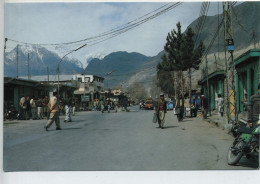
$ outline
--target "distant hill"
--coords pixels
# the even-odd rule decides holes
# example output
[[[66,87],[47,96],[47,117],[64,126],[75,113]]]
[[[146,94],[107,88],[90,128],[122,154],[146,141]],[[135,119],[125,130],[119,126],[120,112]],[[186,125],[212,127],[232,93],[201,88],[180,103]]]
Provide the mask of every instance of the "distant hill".
[[[252,36],[253,30],[257,35],[256,39],[259,44],[260,32],[259,33],[260,28],[260,2],[245,2],[241,4],[234,7],[232,13],[232,22],[233,26],[234,38],[235,50],[239,50],[247,48],[251,44],[253,44],[253,38]],[[203,40],[206,47],[208,46],[215,33],[218,26],[218,15],[213,16],[207,16],[203,30],[202,30],[200,39]],[[222,52],[224,51],[224,30],[223,25],[219,33],[219,43],[217,39],[216,39],[209,53],[213,53],[218,51],[218,44],[219,46],[219,51]],[[198,18],[191,23],[188,27],[191,27],[195,32],[195,28],[198,22]],[[219,16],[219,23],[223,17],[221,13]]]
[[[133,53],[124,52],[120,51],[121,52],[115,52],[110,54],[106,56],[102,59],[92,59],[89,63],[85,70],[86,75],[87,74],[92,74],[100,76],[105,77],[108,82],[109,80],[109,87],[112,87],[119,84],[119,83],[129,79],[129,77],[133,75],[133,72],[141,70],[143,64],[147,63],[150,58],[142,54],[133,52]],[[112,71],[114,72],[107,76],[105,75],[110,72]]]

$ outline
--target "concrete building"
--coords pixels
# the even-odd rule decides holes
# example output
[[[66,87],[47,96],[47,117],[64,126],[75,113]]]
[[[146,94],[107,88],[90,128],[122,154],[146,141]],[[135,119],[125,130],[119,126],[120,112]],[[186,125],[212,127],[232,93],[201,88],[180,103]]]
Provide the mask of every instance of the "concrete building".
[[[245,95],[247,94],[247,103],[249,103],[250,97],[251,96],[257,93],[257,88],[260,81],[259,82],[260,70],[260,50],[258,49],[251,49],[246,52],[235,59],[234,64],[235,62],[236,74],[236,85],[237,105],[237,109],[240,113],[244,111],[244,105],[241,101],[245,99]]]
[[[86,103],[84,105],[91,109],[94,101],[94,99],[101,99],[101,92],[104,91],[104,78],[102,77],[97,76],[93,75],[92,75],[77,74],[73,75],[73,80],[77,81],[79,83],[79,87],[78,89],[74,91],[75,96],[77,96],[80,100],[82,103]]]

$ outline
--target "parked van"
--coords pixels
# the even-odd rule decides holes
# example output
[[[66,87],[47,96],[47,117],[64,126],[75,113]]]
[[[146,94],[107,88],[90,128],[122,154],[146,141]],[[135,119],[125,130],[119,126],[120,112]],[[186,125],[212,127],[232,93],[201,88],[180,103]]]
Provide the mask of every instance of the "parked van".
[[[153,110],[154,108],[154,106],[152,98],[147,98],[145,102],[145,108],[146,110],[149,109]]]

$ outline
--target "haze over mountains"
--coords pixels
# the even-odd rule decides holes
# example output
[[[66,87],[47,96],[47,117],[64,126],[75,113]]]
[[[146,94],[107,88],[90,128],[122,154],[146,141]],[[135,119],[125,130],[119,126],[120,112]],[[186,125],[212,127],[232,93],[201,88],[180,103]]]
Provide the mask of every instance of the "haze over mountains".
[[[110,54],[100,59],[94,58],[88,61],[88,66],[84,69],[79,60],[73,59],[65,58],[60,69],[61,73],[65,74],[82,73],[93,74],[105,77],[108,82],[109,87],[120,85],[127,86],[131,85],[134,81],[139,81],[149,87],[152,77],[156,75],[156,64],[161,61],[162,51],[153,57],[148,57],[139,53],[131,53],[120,51]],[[235,48],[236,49],[234,53],[235,57],[244,52],[248,49],[253,48],[254,40],[258,49],[259,45],[260,26],[259,22],[260,18],[260,2],[245,2],[233,8],[234,12],[232,16],[233,18],[233,25]],[[58,62],[60,61],[60,57],[55,53],[43,47],[33,47],[30,51],[30,71],[31,75],[47,75],[47,66],[49,66],[50,74],[55,74]],[[218,22],[222,20],[222,15],[207,16],[200,38],[204,43],[206,48],[207,48],[217,29]],[[213,54],[219,52],[219,63],[223,62],[222,54],[224,50],[223,26],[219,34],[219,38],[216,39],[209,53],[208,59],[210,64],[215,61]],[[11,52],[7,53],[4,68],[5,75],[10,76],[16,76],[16,49],[13,49]],[[28,51],[20,45],[19,50],[19,75],[28,75],[27,55]],[[195,31],[198,20],[197,18],[189,26]],[[200,72],[194,72],[194,79],[199,79]],[[104,76],[111,71],[114,71],[109,76]],[[255,37],[252,36],[255,31]]]

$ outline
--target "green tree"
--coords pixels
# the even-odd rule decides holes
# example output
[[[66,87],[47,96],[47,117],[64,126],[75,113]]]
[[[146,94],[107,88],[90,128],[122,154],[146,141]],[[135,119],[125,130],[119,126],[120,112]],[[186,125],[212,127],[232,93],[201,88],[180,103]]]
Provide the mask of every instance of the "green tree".
[[[198,47],[194,49],[194,39],[193,41],[194,34],[191,28],[188,28],[187,32],[182,34],[181,29],[181,25],[179,21],[176,26],[177,26],[177,30],[173,29],[172,31],[168,33],[166,40],[166,45],[165,43],[164,49],[167,53],[162,56],[162,62],[160,62],[157,66],[157,76],[159,76],[161,71],[165,71],[168,72],[172,71],[176,73],[179,77],[178,82],[178,86],[177,84],[176,88],[179,95],[179,91],[178,89],[181,89],[181,93],[183,97],[184,95],[184,88],[183,71],[187,71],[187,69],[189,73],[190,85],[190,94],[191,92],[191,69],[199,69],[199,64],[201,63],[201,59],[204,51],[204,46],[202,40],[200,43]]]
[[[161,88],[161,92],[162,91],[170,97],[174,96],[174,91],[175,93],[174,86],[174,73],[170,71],[159,70],[157,73],[157,78],[158,82],[157,85]]]
[[[127,88],[127,90],[129,94],[133,100],[139,100],[147,98],[148,95],[146,90],[143,84],[139,82],[134,82],[131,86]]]

